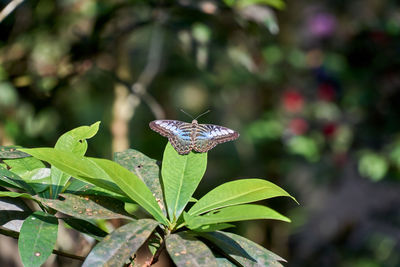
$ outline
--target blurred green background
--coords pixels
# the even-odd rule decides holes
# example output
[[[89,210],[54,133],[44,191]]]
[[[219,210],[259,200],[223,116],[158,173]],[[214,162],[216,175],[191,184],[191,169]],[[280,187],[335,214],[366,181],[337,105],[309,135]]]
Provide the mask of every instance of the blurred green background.
[[[254,221],[239,224],[235,231],[259,243],[288,260],[287,266],[354,266],[359,267],[400,266],[400,4],[393,0],[316,1],[248,0],[199,1],[193,0],[164,1],[82,0],[26,0],[0,22],[0,145],[18,144],[26,147],[53,146],[62,133],[76,127],[102,121],[100,132],[89,143],[88,155],[111,158],[113,152],[132,147],[160,161],[167,140],[149,129],[148,124],[151,120],[164,118],[191,121],[180,109],[195,115],[211,109],[199,122],[222,125],[239,131],[241,135],[237,141],[220,145],[210,151],[207,173],[196,194],[200,196],[221,183],[239,178],[258,177],[267,179],[281,186],[298,199],[300,206],[287,199],[269,199],[267,205],[289,216],[293,222]],[[10,1],[0,0],[0,9],[4,8]]]

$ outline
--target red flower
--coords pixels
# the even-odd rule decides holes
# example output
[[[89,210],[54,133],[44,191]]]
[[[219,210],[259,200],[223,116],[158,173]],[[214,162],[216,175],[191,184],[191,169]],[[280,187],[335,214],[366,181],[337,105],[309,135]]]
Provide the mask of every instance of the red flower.
[[[333,86],[329,84],[321,84],[318,88],[318,99],[320,100],[329,101],[333,101],[335,97],[336,93]]]
[[[334,123],[330,123],[326,124],[323,128],[323,132],[326,137],[332,137],[335,133],[337,129],[337,125]]]
[[[293,90],[289,90],[291,91],[288,91],[283,94],[283,98],[282,100],[283,106],[286,111],[295,113],[300,111],[303,109],[304,103],[304,99],[302,95],[298,92]]]
[[[308,129],[308,125],[307,121],[301,118],[294,118],[296,119],[292,119],[289,123],[289,128],[292,133],[296,135],[301,135],[305,133]]]

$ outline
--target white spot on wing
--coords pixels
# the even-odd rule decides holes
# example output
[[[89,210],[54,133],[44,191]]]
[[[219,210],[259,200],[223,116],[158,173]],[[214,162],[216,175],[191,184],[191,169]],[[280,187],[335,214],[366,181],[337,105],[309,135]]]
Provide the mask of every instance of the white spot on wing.
[[[223,135],[227,135],[229,133],[225,130],[221,130],[221,132]]]
[[[170,125],[168,125],[164,128],[169,129],[173,126],[169,124]]]
[[[176,127],[177,126],[173,126],[169,129],[173,132],[176,133],[178,131],[175,131]]]
[[[155,124],[161,124],[163,122],[161,121],[155,121]]]
[[[165,127],[169,124],[165,122],[160,125],[161,126],[165,128]]]
[[[230,129],[227,129],[228,133],[234,133],[234,131]]]

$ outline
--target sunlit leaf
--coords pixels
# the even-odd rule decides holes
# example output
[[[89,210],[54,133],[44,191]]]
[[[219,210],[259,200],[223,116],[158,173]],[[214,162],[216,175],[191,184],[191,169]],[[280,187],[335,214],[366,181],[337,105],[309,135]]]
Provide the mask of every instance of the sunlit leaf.
[[[13,187],[23,189],[30,193],[34,195],[36,193],[32,187],[24,181],[21,177],[14,173],[6,169],[5,167],[1,166],[0,167],[0,177],[1,181],[7,183],[4,185],[10,185]]]
[[[47,162],[73,177],[106,189],[113,192],[124,195],[121,189],[117,186],[103,169],[98,166],[93,162],[87,158],[82,156],[78,156],[70,152],[57,150],[53,148],[36,148],[32,149],[20,149],[23,151],[39,159]]]
[[[169,142],[165,148],[162,165],[162,179],[164,188],[165,198],[169,215],[172,220],[176,220],[180,215],[192,196],[205,172],[207,161],[207,153],[197,153],[191,152],[186,155],[180,155]]]
[[[127,169],[132,172],[144,182],[151,191],[155,197],[161,208],[165,216],[166,212],[164,205],[163,193],[160,182],[160,171],[158,166],[155,160],[148,157],[142,153],[133,149],[129,149],[122,152],[117,152],[114,156],[114,161],[118,163]]]
[[[35,157],[48,162],[63,171],[76,178],[93,184],[115,193],[128,196],[139,204],[156,219],[164,224],[168,224],[167,220],[163,214],[157,202],[151,192],[144,183],[137,176],[113,161],[104,159],[90,158],[76,155],[70,152],[63,151],[50,148],[37,148],[35,149],[24,149],[23,151]]]
[[[285,196],[293,198],[284,190],[278,186],[268,181],[260,179],[242,179],[240,180],[232,181],[221,185],[212,190],[195,203],[188,212],[191,215],[196,215],[215,209],[228,206],[253,202],[265,199],[281,196]]]
[[[87,148],[87,143],[86,139],[93,137],[98,131],[100,122],[96,122],[90,126],[82,126],[74,129],[63,134],[58,140],[55,146],[56,149],[65,151],[69,151],[77,155],[83,156],[86,152]],[[51,197],[56,198],[70,178],[71,177],[54,166],[52,166],[51,169]]]
[[[272,219],[290,222],[290,219],[271,209],[267,207],[261,205],[251,204],[244,204],[242,205],[232,206],[219,209],[205,214],[201,216],[192,216],[186,213],[184,215],[185,221],[190,229],[195,229],[203,225],[215,224],[220,223],[239,221],[261,219]]]
[[[164,224],[168,224],[168,222],[152,193],[142,180],[141,180],[134,174],[117,163],[109,160],[94,158],[89,159],[94,162],[104,170],[111,178],[121,189],[126,195],[139,204],[156,219]]]

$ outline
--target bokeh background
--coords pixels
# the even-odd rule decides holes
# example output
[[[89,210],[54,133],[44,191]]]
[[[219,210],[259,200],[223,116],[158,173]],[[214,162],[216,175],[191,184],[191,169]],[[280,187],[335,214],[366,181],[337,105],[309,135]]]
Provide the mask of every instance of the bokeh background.
[[[266,204],[291,218],[293,222],[254,221],[238,224],[233,231],[242,234],[287,259],[285,266],[353,266],[357,267],[400,266],[400,4],[393,0],[318,1],[314,0],[283,1],[279,0],[176,0],[131,1],[125,0],[34,0],[22,2],[13,12],[0,20],[0,145],[18,144],[26,147],[53,146],[62,133],[76,127],[102,121],[100,131],[89,143],[88,155],[111,158],[113,152],[132,147],[160,161],[166,140],[149,129],[148,124],[151,120],[164,118],[191,121],[180,109],[196,115],[210,109],[210,113],[200,118],[200,123],[213,123],[237,130],[242,134],[237,141],[219,145],[209,153],[208,169],[196,195],[200,196],[221,183],[240,178],[265,178],[281,186],[298,199],[300,206],[285,198],[268,200]],[[10,254],[18,253],[9,249],[2,261],[13,265]],[[4,8],[10,1],[0,0],[0,9]],[[50,266],[68,266],[56,260]]]

